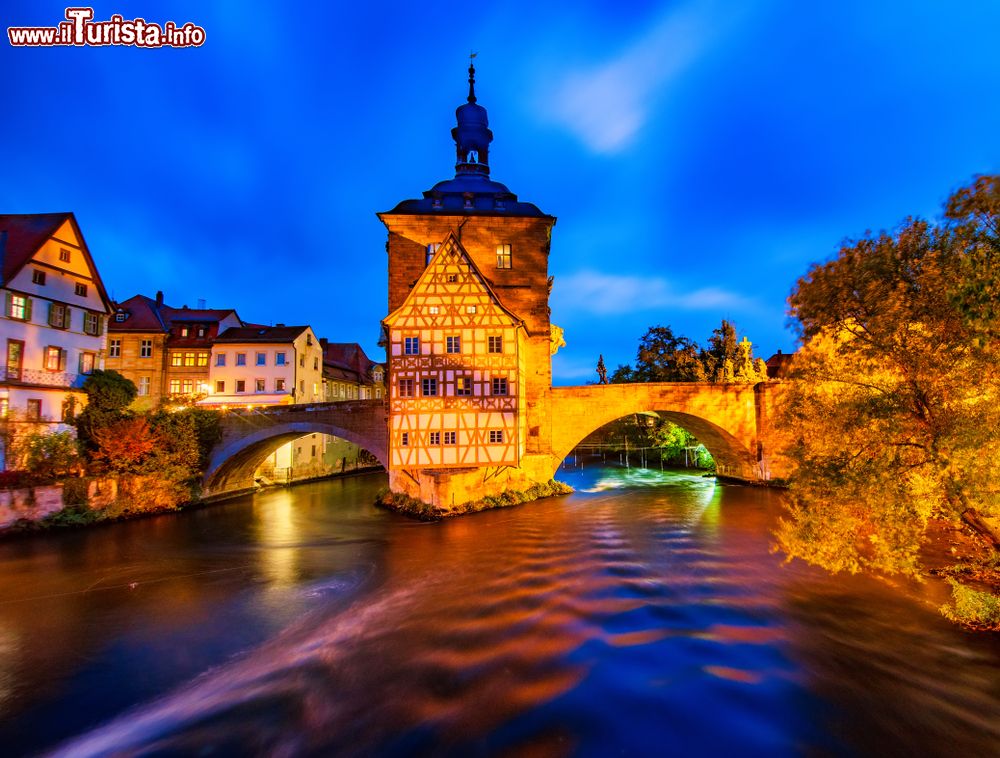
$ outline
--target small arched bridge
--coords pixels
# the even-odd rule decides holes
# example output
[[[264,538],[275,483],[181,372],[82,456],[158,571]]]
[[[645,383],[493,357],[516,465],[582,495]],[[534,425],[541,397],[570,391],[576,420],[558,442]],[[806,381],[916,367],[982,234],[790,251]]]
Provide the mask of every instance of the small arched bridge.
[[[538,425],[537,434],[530,435],[522,462],[524,478],[538,482],[551,478],[564,458],[589,434],[612,421],[637,413],[655,413],[685,428],[706,445],[718,464],[719,473],[744,480],[759,481],[782,475],[772,451],[771,401],[780,383],[770,382],[756,385],[701,383],[642,383],[557,387],[550,390],[548,413],[533,412],[533,416],[549,421]],[[205,476],[205,494],[209,496],[245,491],[254,487],[254,472],[267,457],[287,442],[313,432],[333,435],[366,449],[385,467],[388,461],[388,410],[386,400],[357,401],[279,406],[255,410],[228,410],[222,424],[223,437],[213,450]]]
[[[254,473],[263,461],[285,443],[311,433],[321,433],[335,436],[357,445],[371,453],[384,467],[387,463],[387,407],[384,400],[360,400],[342,402],[276,406],[247,410],[230,410],[226,412],[222,424],[222,439],[213,449],[204,479],[205,494],[209,496],[246,491],[254,487]]]

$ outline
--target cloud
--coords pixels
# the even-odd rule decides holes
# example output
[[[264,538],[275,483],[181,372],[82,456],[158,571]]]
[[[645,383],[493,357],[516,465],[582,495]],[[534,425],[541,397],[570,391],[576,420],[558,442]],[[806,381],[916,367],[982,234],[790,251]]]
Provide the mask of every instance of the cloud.
[[[588,148],[597,153],[612,153],[626,148],[645,124],[658,95],[717,38],[723,14],[714,12],[715,3],[702,3],[675,8],[614,58],[600,65],[572,70],[547,98],[546,107],[542,111],[581,140]]]
[[[762,309],[754,299],[717,287],[706,287],[689,290],[676,287],[662,277],[644,277],[610,274],[585,270],[557,278],[553,291],[553,309],[559,311],[581,311],[597,315],[624,314],[664,308],[687,311],[719,310],[745,312],[757,312]]]

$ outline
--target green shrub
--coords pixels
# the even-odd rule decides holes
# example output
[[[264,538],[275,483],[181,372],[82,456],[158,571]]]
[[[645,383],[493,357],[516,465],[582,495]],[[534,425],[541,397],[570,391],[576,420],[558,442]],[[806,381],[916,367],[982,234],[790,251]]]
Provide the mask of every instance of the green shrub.
[[[990,592],[977,590],[949,578],[949,582],[952,587],[952,604],[942,606],[940,610],[944,616],[953,621],[975,628],[1000,630],[1000,597]]]

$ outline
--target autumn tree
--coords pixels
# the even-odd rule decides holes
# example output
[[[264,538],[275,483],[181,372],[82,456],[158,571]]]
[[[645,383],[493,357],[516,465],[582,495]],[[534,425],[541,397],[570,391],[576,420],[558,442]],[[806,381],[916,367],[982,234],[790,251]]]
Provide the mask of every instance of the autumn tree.
[[[873,570],[918,574],[929,521],[936,517],[971,523],[991,541],[989,518],[1000,517],[1000,486],[992,469],[1000,451],[1000,376],[996,346],[1000,327],[997,310],[999,178],[984,177],[949,198],[941,224],[909,219],[896,232],[871,235],[844,245],[830,262],[814,266],[797,284],[788,303],[803,344],[792,364],[779,422],[788,436],[787,452],[796,466],[789,512],[778,530],[779,545],[787,554],[836,570]]]
[[[147,418],[140,416],[116,419],[94,429],[92,441],[96,448],[92,454],[93,459],[102,463],[115,473],[135,473],[141,470],[143,465],[157,450],[159,442],[157,432],[151,427]]]

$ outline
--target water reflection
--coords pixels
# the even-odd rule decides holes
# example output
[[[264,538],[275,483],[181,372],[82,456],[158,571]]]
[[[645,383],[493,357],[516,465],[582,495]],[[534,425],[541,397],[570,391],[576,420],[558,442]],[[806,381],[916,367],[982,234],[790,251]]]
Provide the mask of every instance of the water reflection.
[[[140,591],[69,594],[47,607],[66,632],[100,624],[103,638],[77,633],[77,655],[58,646],[36,653],[50,668],[16,668],[17,693],[9,699],[0,734],[19,750],[38,749],[68,735],[62,755],[215,752],[226,754],[579,754],[690,752],[753,755],[868,752],[995,753],[1000,745],[1000,651],[995,638],[975,637],[948,626],[929,605],[870,579],[832,578],[800,566],[784,567],[768,549],[779,493],[722,485],[688,474],[586,469],[564,473],[578,494],[438,524],[412,522],[369,507],[379,479],[310,485],[176,518],[154,527],[158,541],[108,576],[104,586],[145,575]],[[61,545],[78,551],[72,572],[53,566],[50,542],[38,543],[23,568],[45,566],[39,581],[49,589],[85,586],[107,554],[130,556],[129,544],[150,535],[139,523],[82,538],[117,546]],[[192,656],[174,677],[141,678],[164,655],[176,667],[182,648]],[[14,617],[16,655],[27,654],[26,613]],[[0,547],[0,565],[17,575],[19,547]],[[110,704],[88,705],[101,683],[122,695]],[[0,602],[19,590],[0,584]],[[238,568],[228,578],[204,572]],[[68,722],[61,734],[41,729]]]

